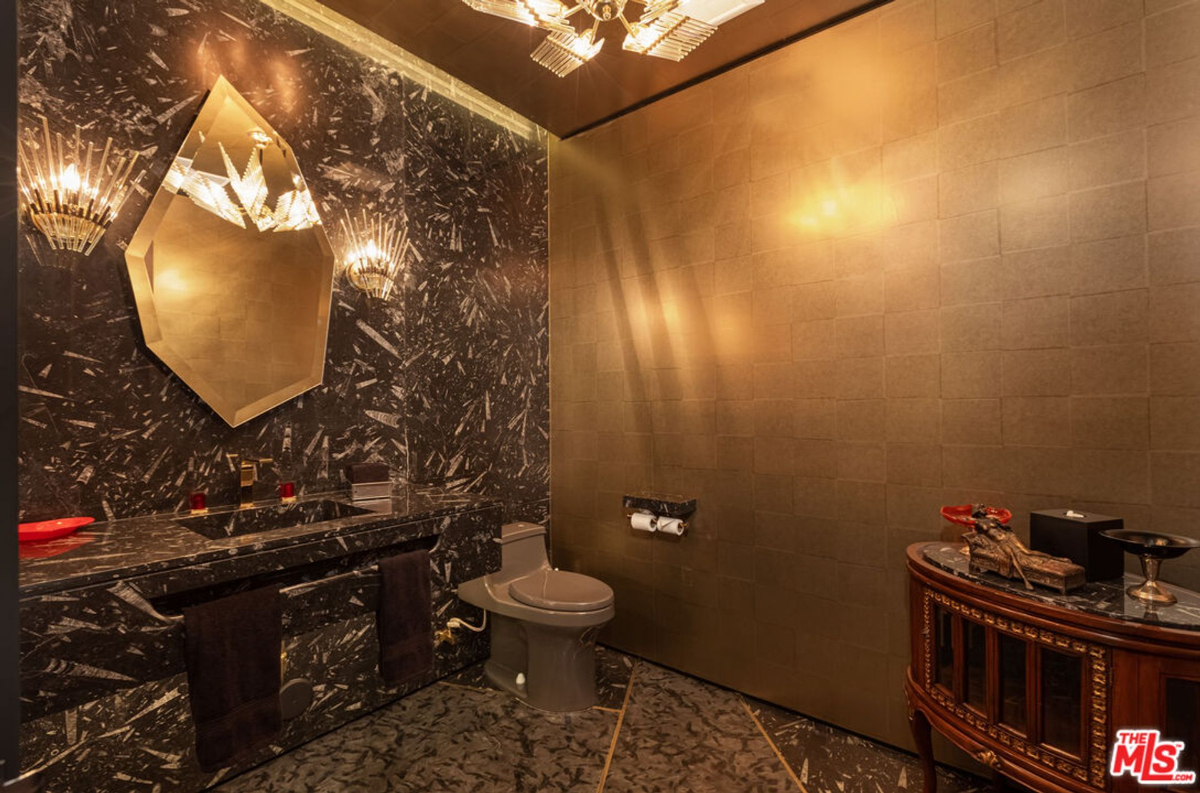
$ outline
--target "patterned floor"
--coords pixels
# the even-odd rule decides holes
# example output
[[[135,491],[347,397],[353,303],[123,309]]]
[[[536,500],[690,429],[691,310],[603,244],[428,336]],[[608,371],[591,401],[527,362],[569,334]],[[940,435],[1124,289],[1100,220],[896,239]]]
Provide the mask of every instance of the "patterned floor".
[[[913,757],[781,709],[612,650],[600,648],[598,706],[588,711],[563,716],[535,711],[488,685],[479,665],[418,692],[221,785],[222,793],[449,791],[587,791],[618,793],[729,791],[801,791],[805,793],[884,793],[920,790],[920,771]],[[944,772],[939,775],[939,790],[948,793],[977,793],[988,787],[972,777]]]

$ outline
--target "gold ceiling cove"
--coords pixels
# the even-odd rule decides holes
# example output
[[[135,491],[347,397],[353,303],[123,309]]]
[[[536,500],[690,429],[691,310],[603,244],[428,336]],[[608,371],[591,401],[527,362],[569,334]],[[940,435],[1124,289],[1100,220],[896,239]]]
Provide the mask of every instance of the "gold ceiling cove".
[[[335,262],[321,219],[290,146],[223,76],[209,94],[126,251],[126,259],[146,345],[232,427],[238,425],[322,383]]]

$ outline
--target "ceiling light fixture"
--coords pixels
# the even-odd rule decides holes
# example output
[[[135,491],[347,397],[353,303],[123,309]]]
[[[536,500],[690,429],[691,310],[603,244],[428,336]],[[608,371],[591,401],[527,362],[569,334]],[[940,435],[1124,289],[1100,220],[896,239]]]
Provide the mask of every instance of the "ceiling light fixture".
[[[619,21],[627,33],[622,44],[625,50],[679,62],[717,30],[716,26],[762,3],[765,0],[580,0],[570,7],[559,0],[463,0],[473,9],[547,30],[550,34],[532,53],[532,59],[562,78],[593,58],[601,49],[605,40],[597,37],[599,26],[604,22]],[[592,18],[592,25],[581,33],[572,25],[571,18],[582,11]],[[636,21],[631,21],[625,7],[631,4],[640,5],[642,10]]]

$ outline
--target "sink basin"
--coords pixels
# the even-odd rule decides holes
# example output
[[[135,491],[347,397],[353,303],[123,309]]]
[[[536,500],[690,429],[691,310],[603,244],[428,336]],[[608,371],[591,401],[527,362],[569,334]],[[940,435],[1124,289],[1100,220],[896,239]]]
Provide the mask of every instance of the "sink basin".
[[[373,513],[369,510],[330,500],[311,501],[240,509],[236,511],[175,519],[178,524],[210,539],[221,539],[301,525],[312,524]]]

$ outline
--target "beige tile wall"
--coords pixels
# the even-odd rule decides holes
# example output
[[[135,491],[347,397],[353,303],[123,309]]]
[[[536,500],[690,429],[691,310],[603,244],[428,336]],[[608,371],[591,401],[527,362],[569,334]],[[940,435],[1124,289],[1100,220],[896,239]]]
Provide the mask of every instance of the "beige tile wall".
[[[552,483],[555,562],[602,577],[616,588],[618,616],[607,638],[619,647],[889,741],[907,743],[901,681],[908,660],[904,548],[945,534],[936,512],[940,504],[982,501],[1011,507],[1024,531],[1028,510],[1066,505],[1123,516],[1127,524],[1200,535],[1200,3],[1157,0],[902,0],[554,147],[551,158]],[[643,486],[695,495],[701,503],[691,533],[681,540],[635,534],[623,522],[619,496]],[[1169,566],[1169,578],[1200,588],[1200,553]]]

